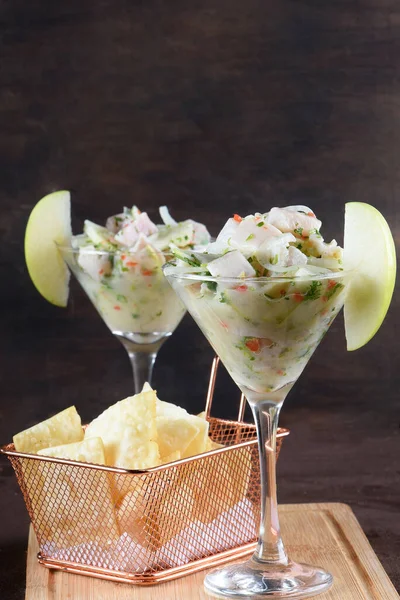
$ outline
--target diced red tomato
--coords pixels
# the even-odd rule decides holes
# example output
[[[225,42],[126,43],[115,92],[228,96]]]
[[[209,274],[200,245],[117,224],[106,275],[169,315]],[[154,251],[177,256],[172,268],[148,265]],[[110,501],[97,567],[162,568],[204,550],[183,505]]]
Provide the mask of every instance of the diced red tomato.
[[[334,280],[328,280],[327,290],[331,289],[336,286],[336,281]]]
[[[102,275],[104,273],[104,269],[100,269],[99,271],[99,275]]]
[[[287,375],[286,374],[286,373],[283,369],[279,369],[278,371],[277,369],[277,374],[281,376]]]
[[[142,275],[146,276],[150,276],[153,275],[153,271],[152,270],[143,268],[141,271]]]
[[[304,297],[303,294],[299,293],[295,293],[294,292],[293,297],[296,302],[300,302],[303,301]]]
[[[315,214],[311,211],[307,213],[308,216],[315,217]]]
[[[228,326],[225,322],[221,321],[221,326],[226,330],[228,330]]]
[[[131,267],[137,266],[138,263],[133,261],[128,261],[124,264],[126,264],[126,266]]]
[[[114,308],[114,310],[118,310],[117,311],[121,310],[121,307],[117,305],[115,305]]]
[[[236,286],[234,289],[241,292],[247,291],[247,286],[243,284],[243,285]]]
[[[240,218],[240,215],[236,214],[234,214],[233,218],[236,222],[240,223],[243,220],[241,216]]]
[[[123,262],[126,258],[126,255],[122,254],[124,255],[121,255],[121,260],[123,260]]]
[[[245,343],[246,347],[252,352],[259,352],[261,349],[261,343],[259,339],[257,338],[249,338]]]

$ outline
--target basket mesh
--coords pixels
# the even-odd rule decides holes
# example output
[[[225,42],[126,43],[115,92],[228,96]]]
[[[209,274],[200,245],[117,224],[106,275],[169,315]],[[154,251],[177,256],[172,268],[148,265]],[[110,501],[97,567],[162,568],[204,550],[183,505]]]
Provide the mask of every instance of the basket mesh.
[[[37,537],[42,557],[59,565],[73,563],[88,569],[104,569],[106,574],[129,577],[134,583],[136,578],[164,572],[243,545],[256,540],[260,510],[260,480],[255,425],[210,418],[210,436],[215,441],[227,447],[223,450],[180,461],[170,466],[142,472],[120,472],[106,469],[98,465],[73,465],[69,461],[57,462],[50,458],[18,456],[11,444],[2,450],[12,462]],[[282,439],[278,437],[277,446],[278,452]]]

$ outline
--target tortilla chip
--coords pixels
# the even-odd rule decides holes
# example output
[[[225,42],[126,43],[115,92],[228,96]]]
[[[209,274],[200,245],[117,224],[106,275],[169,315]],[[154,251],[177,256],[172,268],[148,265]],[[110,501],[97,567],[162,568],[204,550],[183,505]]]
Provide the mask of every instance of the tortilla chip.
[[[48,419],[25,430],[15,435],[13,440],[16,451],[26,453],[36,453],[40,450],[51,447],[76,442],[83,441],[84,435],[80,418],[74,405]]]
[[[106,463],[109,466],[138,470],[146,469],[159,465],[161,461],[157,442],[156,415],[156,394],[150,390],[125,399],[108,408],[98,417],[89,424],[85,432],[85,440],[94,437],[100,437],[104,443]]]
[[[114,510],[109,477],[107,472],[83,466],[66,465],[60,464],[55,465],[46,461],[31,460],[29,465],[25,464],[24,479],[33,512],[33,520],[40,519],[41,523],[40,530],[43,538],[40,543],[49,543],[60,549],[67,550],[82,543],[95,542],[106,549],[110,542],[115,541],[120,537]],[[41,456],[53,457],[98,464],[105,464],[104,447],[101,438],[92,438],[80,442],[43,449],[37,453]]]

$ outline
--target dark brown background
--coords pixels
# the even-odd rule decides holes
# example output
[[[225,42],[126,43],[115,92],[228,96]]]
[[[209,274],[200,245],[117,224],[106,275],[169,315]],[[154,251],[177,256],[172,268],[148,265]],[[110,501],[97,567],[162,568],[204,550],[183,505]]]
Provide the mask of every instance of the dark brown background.
[[[133,390],[127,357],[75,285],[67,311],[50,306],[37,293],[27,277],[23,254],[23,236],[28,214],[39,197],[60,187],[72,190],[76,232],[85,217],[101,222],[121,207],[135,203],[155,217],[158,205],[167,203],[176,218],[196,217],[216,233],[229,215],[295,203],[308,203],[323,220],[325,237],[342,237],[344,203],[349,200],[368,201],[384,212],[399,242],[400,144],[400,12],[397,0],[281,0],[168,0],[73,0],[68,2],[0,0],[0,97],[1,367],[0,442],[9,442],[12,434],[75,402],[85,421]],[[368,346],[353,354],[346,353],[341,317],[337,320],[284,407],[281,423],[293,429],[279,461],[280,502],[341,501],[351,504],[373,547],[399,589],[400,517],[398,293],[381,331]],[[160,353],[154,379],[163,398],[181,403],[194,412],[202,409],[212,352],[188,316]],[[0,460],[0,588],[6,600],[23,599],[27,516],[9,464]],[[225,377],[218,388],[218,413],[231,416],[238,398],[234,387]]]

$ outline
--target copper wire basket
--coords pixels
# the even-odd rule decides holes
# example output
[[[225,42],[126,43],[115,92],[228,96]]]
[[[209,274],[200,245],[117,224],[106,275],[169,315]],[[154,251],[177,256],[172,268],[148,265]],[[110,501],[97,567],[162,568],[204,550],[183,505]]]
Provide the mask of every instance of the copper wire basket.
[[[215,358],[212,366],[206,404],[206,416],[210,425],[210,438],[226,447],[169,464],[141,471],[134,471],[16,452],[12,444],[1,447],[0,452],[9,458],[16,474],[39,545],[38,561],[47,567],[132,584],[149,585],[173,579],[222,562],[230,558],[238,558],[253,551],[257,537],[260,514],[260,479],[256,430],[254,425],[243,422],[245,399],[241,398],[238,421],[228,421],[210,416],[219,359]],[[277,452],[287,431],[282,429],[278,431]]]

